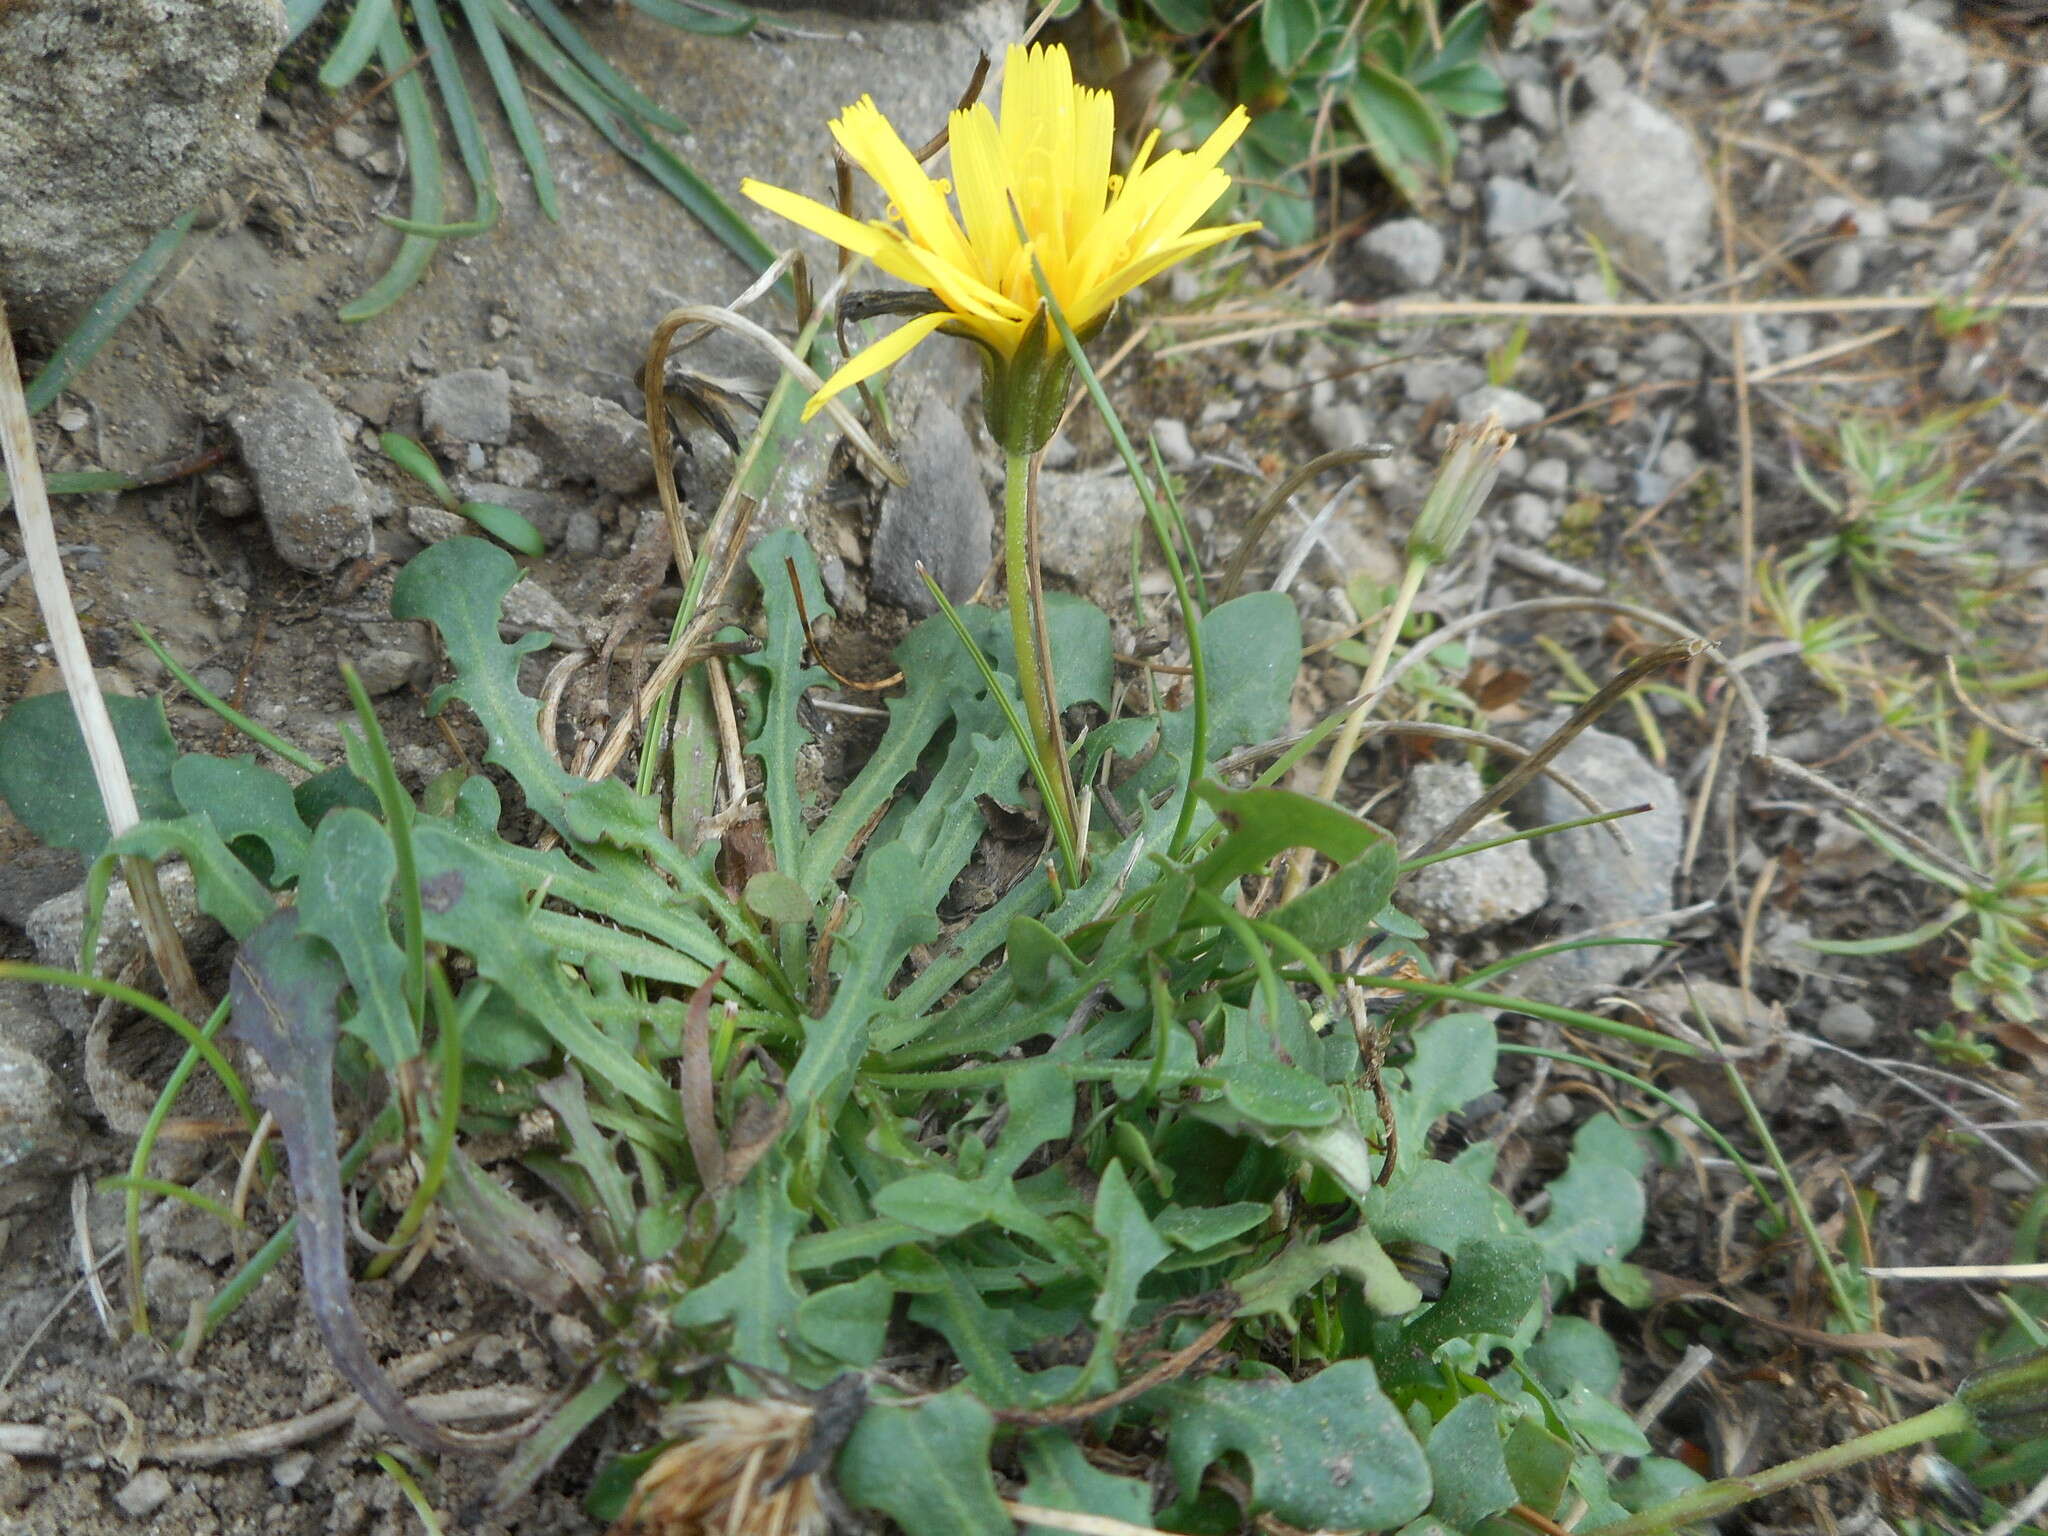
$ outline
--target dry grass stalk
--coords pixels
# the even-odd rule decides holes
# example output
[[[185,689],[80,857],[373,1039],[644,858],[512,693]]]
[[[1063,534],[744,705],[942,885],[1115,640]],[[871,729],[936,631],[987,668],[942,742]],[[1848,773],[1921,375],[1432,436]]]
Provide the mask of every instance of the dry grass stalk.
[[[55,659],[83,737],[112,836],[119,836],[138,824],[140,817],[121,750],[94,671],[66,581],[44,481],[36,451],[5,304],[0,301],[0,440],[33,587]],[[171,1002],[190,1019],[204,1019],[213,1007],[201,991],[150,862],[135,856],[120,860],[149,952],[163,979]]]

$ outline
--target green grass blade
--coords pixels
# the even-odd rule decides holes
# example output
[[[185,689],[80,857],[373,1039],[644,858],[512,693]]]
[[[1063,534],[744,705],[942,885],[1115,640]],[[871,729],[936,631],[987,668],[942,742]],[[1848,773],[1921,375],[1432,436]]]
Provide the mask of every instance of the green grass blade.
[[[755,17],[744,9],[717,4],[714,0],[630,0],[634,8],[653,19],[689,32],[711,35],[739,35],[750,31],[755,24]]]
[[[277,735],[232,707],[205,688],[190,672],[169,653],[145,626],[137,623],[133,626],[138,636],[179,683],[201,704],[251,740],[309,774],[316,774],[323,770],[323,765],[292,743]]]
[[[367,66],[372,56],[379,51],[385,25],[393,19],[391,0],[357,0],[339,39],[318,73],[319,83],[330,91],[339,91],[355,80]]]
[[[513,9],[508,0],[489,0],[504,31],[619,152],[650,176],[756,273],[763,270],[775,260],[775,252],[753,227],[683,160],[658,142],[556,47],[540,28]],[[464,4],[481,4],[484,0],[464,0]]]
[[[512,59],[497,22],[510,17],[531,30],[531,25],[504,3],[494,7],[486,0],[459,0],[516,142],[532,176],[536,199],[545,217],[559,223],[559,202],[550,162]]]
[[[287,45],[296,41],[320,14],[328,0],[285,0],[284,8],[287,22]]]
[[[405,73],[390,88],[407,151],[412,194],[410,214],[426,224],[438,221],[442,215],[444,194],[442,161],[425,86],[415,73]],[[418,280],[439,242],[432,238],[407,233],[386,272],[360,296],[337,313],[343,322],[359,322],[376,316],[396,303]],[[410,60],[405,38],[396,17],[387,15],[379,46],[380,59],[388,77],[405,69]]]
[[[117,472],[105,471],[79,471],[45,476],[45,491],[49,495],[89,494],[124,491],[136,488],[140,483],[135,477]],[[5,472],[0,470],[0,511],[4,511],[12,502],[11,484]]]
[[[25,394],[27,412],[32,415],[47,407],[94,357],[126,317],[139,304],[179,248],[197,216],[197,209],[187,211],[158,234],[108,291],[97,300],[28,384]],[[52,476],[49,489],[56,491],[63,476]]]
[[[591,79],[598,87],[609,94],[623,109],[648,123],[674,133],[688,132],[686,123],[661,107],[647,96],[590,44],[551,0],[525,0],[526,7],[539,21],[558,45]]]
[[[473,189],[475,212],[469,221],[437,225],[385,215],[384,222],[409,233],[448,238],[484,233],[497,224],[503,210],[495,184],[495,171],[445,23],[440,14],[438,0],[416,5],[413,15],[428,56],[448,121]]]

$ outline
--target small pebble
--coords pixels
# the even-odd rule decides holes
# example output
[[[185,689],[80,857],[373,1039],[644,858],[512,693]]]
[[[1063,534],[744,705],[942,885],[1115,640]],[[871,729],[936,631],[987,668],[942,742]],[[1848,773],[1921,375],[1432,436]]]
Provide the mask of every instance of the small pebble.
[[[314,1458],[311,1453],[302,1450],[291,1452],[280,1457],[272,1463],[270,1471],[273,1482],[279,1487],[290,1490],[297,1487],[303,1482],[313,1468]]]
[[[584,508],[571,513],[567,521],[563,544],[566,553],[576,558],[589,558],[597,553],[601,544],[603,531],[601,523],[594,513]]]
[[[138,1473],[114,1495],[114,1501],[123,1512],[136,1519],[146,1519],[171,1498],[174,1489],[167,1475],[159,1469],[149,1468]]]
[[[1532,426],[1548,413],[1540,403],[1514,390],[1499,386],[1486,385],[1459,396],[1456,408],[1458,421],[1465,423],[1479,423],[1489,415],[1497,416],[1503,428],[1513,431]]]
[[[1570,477],[1569,467],[1564,460],[1552,457],[1540,460],[1531,466],[1523,480],[1529,490],[1551,496],[1561,496],[1568,489]]]
[[[1819,1031],[1823,1037],[1836,1044],[1851,1049],[1861,1048],[1870,1044],[1877,1032],[1877,1021],[1871,1011],[1860,1002],[1844,999],[1830,1004],[1823,1011],[1818,1022]]]
[[[1507,505],[1507,517],[1510,526],[1519,537],[1536,544],[1544,543],[1554,532],[1560,519],[1560,512],[1554,503],[1544,496],[1523,491],[1512,497]]]
[[[335,130],[330,142],[337,155],[348,161],[360,161],[374,152],[375,146],[367,136],[352,127],[344,125]]]
[[[1169,467],[1176,469],[1189,469],[1196,463],[1196,455],[1186,423],[1176,418],[1162,417],[1153,421],[1152,430],[1162,456]]]

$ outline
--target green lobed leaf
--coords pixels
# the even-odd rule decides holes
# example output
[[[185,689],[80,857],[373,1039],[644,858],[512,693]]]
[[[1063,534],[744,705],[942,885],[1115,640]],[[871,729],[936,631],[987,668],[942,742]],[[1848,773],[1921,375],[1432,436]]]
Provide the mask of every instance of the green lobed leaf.
[[[1143,1480],[1112,1475],[1093,1466],[1065,1431],[1041,1428],[1024,1437],[1018,1448],[1027,1479],[1019,1502],[1042,1508],[1094,1515],[1142,1527],[1150,1525],[1151,1491]],[[1026,1523],[1022,1536],[1066,1536],[1052,1527]]]
[[[1120,1161],[1112,1159],[1104,1171],[1097,1191],[1092,1226],[1108,1248],[1108,1267],[1089,1313],[1098,1328],[1090,1359],[1076,1390],[1080,1395],[1109,1389],[1115,1382],[1116,1346],[1137,1304],[1141,1282],[1172,1252],[1168,1243],[1155,1229],[1131,1188]]]
[[[1558,1397],[1567,1394],[1576,1386],[1585,1385],[1598,1393],[1612,1395],[1620,1386],[1622,1370],[1618,1348],[1604,1329],[1584,1318],[1566,1315],[1553,1318],[1527,1352],[1525,1362],[1547,1391]]]
[[[519,660],[549,643],[545,634],[530,634],[509,645],[498,637],[501,602],[523,574],[508,553],[480,540],[457,537],[429,547],[407,564],[395,583],[390,604],[393,618],[434,622],[458,677],[436,689],[426,707],[437,714],[451,698],[459,698],[474,711],[489,740],[484,760],[506,770],[520,786],[531,809],[559,831],[567,834],[566,796],[580,784],[545,751],[537,730],[539,702],[518,689]]]
[[[767,693],[764,707],[751,713],[752,738],[745,749],[763,765],[762,801],[766,807],[777,867],[787,872],[800,871],[807,831],[796,779],[798,752],[812,738],[799,722],[798,707],[805,689],[831,682],[823,668],[804,665],[805,638],[790,577],[792,566],[801,585],[803,607],[814,623],[833,611],[826,597],[817,561],[808,544],[792,530],[780,529],[765,537],[748,557],[748,566],[760,585],[768,635],[760,653],[743,659],[745,665],[766,675]]]
[[[1272,1129],[1315,1128],[1330,1125],[1340,1114],[1341,1103],[1335,1091],[1312,1074],[1276,1061],[1251,1061],[1228,1066],[1223,1072],[1223,1098],[1237,1113],[1260,1127]]]
[[[1393,1317],[1411,1312],[1423,1301],[1419,1288],[1401,1274],[1369,1228],[1363,1224],[1343,1236],[1316,1244],[1297,1240],[1271,1262],[1233,1282],[1240,1298],[1240,1315],[1275,1314],[1291,1331],[1293,1324],[1292,1308],[1295,1301],[1331,1273],[1341,1273],[1358,1283],[1364,1304],[1378,1316]]]
[[[1543,1269],[1540,1248],[1528,1237],[1497,1237],[1471,1240],[1456,1250],[1446,1291],[1426,1312],[1393,1330],[1383,1330],[1374,1348],[1388,1390],[1403,1399],[1440,1382],[1441,1374],[1436,1364],[1439,1350],[1455,1341],[1503,1340],[1513,1337],[1542,1297]]]
[[[669,1124],[680,1124],[680,1099],[661,1077],[592,1023],[588,992],[571,986],[549,946],[534,937],[530,910],[518,882],[503,868],[445,827],[423,819],[414,829],[426,935],[431,942],[449,945],[470,954],[481,974],[539,1020],[582,1071],[628,1097]]]
[[[1639,1137],[1622,1127],[1612,1116],[1603,1114],[1583,1124],[1574,1136],[1572,1153],[1564,1173],[1549,1184],[1550,1211],[1535,1230],[1549,1270],[1568,1288],[1575,1283],[1580,1266],[1615,1262],[1625,1257],[1641,1239],[1645,1205],[1641,1176],[1645,1155]]]
[[[1216,1376],[1160,1389],[1140,1400],[1165,1411],[1170,1464],[1183,1490],[1197,1489],[1206,1468],[1226,1452],[1242,1456],[1250,1469],[1253,1508],[1301,1528],[1343,1530],[1396,1527],[1420,1514],[1429,1504],[1433,1487],[1423,1449],[1380,1386],[1371,1360],[1340,1362],[1301,1382]]]
[[[1312,953],[1325,954],[1354,945],[1373,931],[1375,921],[1386,909],[1399,875],[1399,853],[1391,840],[1382,838],[1367,848],[1365,852],[1272,913],[1266,920],[1299,939]]]
[[[855,1281],[826,1288],[804,1298],[795,1311],[795,1334],[803,1343],[838,1362],[857,1367],[872,1366],[883,1351],[894,1302],[895,1289],[879,1271],[871,1271]]]
[[[67,694],[60,691],[21,698],[0,717],[0,790],[14,815],[45,845],[75,849],[92,858],[108,845],[108,824],[84,740]],[[106,695],[105,702],[143,821],[169,821],[183,814],[171,777],[177,752],[160,701]]]
[[[1488,1397],[1472,1396],[1459,1403],[1435,1425],[1424,1445],[1435,1489],[1432,1513],[1454,1530],[1465,1530],[1517,1502],[1518,1497],[1506,1464],[1498,1405]]]
[[[1260,9],[1260,40],[1267,59],[1281,76],[1291,75],[1307,57],[1318,41],[1322,28],[1322,18],[1315,0],[1265,0]]]
[[[88,872],[88,917],[95,926],[117,856],[134,854],[157,862],[174,853],[183,857],[193,872],[199,907],[238,939],[245,939],[274,910],[272,898],[241,860],[230,850],[208,822],[196,816],[172,821],[145,821],[111,842]]]
[[[1492,1021],[1484,1014],[1462,1013],[1445,1016],[1414,1034],[1414,1055],[1401,1074],[1401,1086],[1391,1091],[1400,1138],[1398,1163],[1405,1169],[1427,1159],[1430,1131],[1441,1117],[1493,1089],[1497,1056],[1497,1035]]]
[[[732,1332],[728,1351],[734,1359],[763,1370],[788,1371],[789,1361],[785,1339],[793,1332],[804,1295],[793,1274],[789,1259],[791,1242],[807,1222],[789,1200],[787,1160],[773,1149],[752,1168],[732,1198],[731,1211],[719,1254],[729,1256],[729,1265],[709,1281],[696,1286],[672,1311],[673,1322],[684,1328],[729,1322]]]
[[[420,1053],[419,1025],[410,1012],[404,993],[405,958],[392,933],[389,904],[397,871],[397,854],[383,825],[361,810],[345,809],[326,818],[314,835],[297,896],[302,930],[328,943],[340,958],[355,995],[355,1009],[343,1028],[366,1043],[386,1070],[393,1073]]]
[[[261,841],[270,858],[269,884],[275,887],[297,880],[311,843],[292,785],[280,775],[262,767],[249,755],[221,758],[195,753],[183,755],[171,767],[171,781],[178,800],[194,814],[205,817],[227,843],[246,837]]]
[[[840,1492],[855,1507],[879,1511],[894,1520],[908,1536],[1013,1536],[1015,1527],[998,1499],[989,1463],[995,1425],[990,1412],[962,1387],[912,1405],[871,1403],[838,1455],[835,1474]]]
[[[1310,847],[1343,865],[1361,857],[1375,844],[1386,840],[1369,824],[1327,801],[1281,789],[1267,788],[1233,791],[1207,781],[1196,786],[1196,792],[1214,808],[1229,830],[1194,870],[1196,886],[1213,892],[1238,879],[1264,868],[1271,859],[1290,848]]]

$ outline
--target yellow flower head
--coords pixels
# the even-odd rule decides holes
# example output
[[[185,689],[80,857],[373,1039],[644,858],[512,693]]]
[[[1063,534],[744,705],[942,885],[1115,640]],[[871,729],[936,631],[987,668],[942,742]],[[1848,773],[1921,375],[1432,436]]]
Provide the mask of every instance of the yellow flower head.
[[[1048,339],[1032,257],[1042,265],[1051,294],[1078,335],[1088,335],[1121,296],[1185,257],[1258,226],[1252,222],[1196,230],[1194,226],[1231,185],[1219,162],[1248,126],[1244,108],[1235,109],[1198,150],[1154,155],[1158,134],[1148,137],[1126,177],[1112,174],[1114,111],[1109,92],[1077,86],[1063,47],[1010,47],[1004,69],[1000,124],[984,103],[951,114],[948,133],[953,184],[931,178],[870,98],[864,97],[829,126],[838,144],[891,199],[887,219],[861,223],[809,198],[748,179],[741,190],[760,205],[866,258],[888,274],[931,292],[944,309],[915,317],[844,364],[806,405],[806,420],[830,397],[892,364],[941,327],[983,343],[993,360],[1013,362],[1036,324],[1041,346]]]

